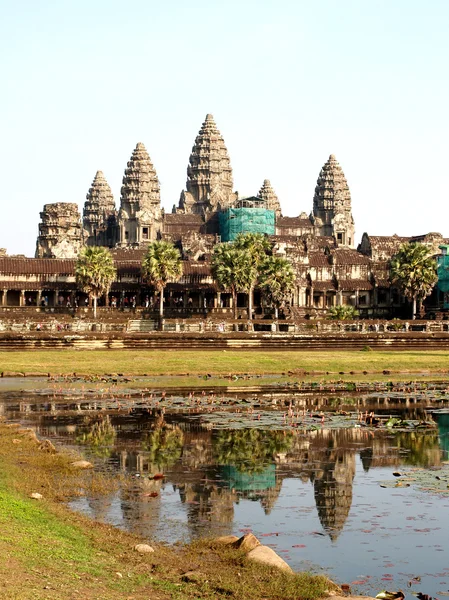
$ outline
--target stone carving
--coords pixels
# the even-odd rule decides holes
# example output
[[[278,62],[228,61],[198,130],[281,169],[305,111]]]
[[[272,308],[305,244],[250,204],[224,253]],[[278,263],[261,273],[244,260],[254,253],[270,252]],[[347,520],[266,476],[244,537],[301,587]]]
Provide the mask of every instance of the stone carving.
[[[73,203],[55,203],[44,205],[43,212],[40,213],[41,221],[39,225],[39,234],[37,241],[35,258],[73,258],[77,257],[83,244],[82,232],[80,216],[77,204]]]
[[[258,197],[262,198],[266,203],[268,209],[275,211],[277,217],[282,216],[281,206],[278,198],[271,185],[270,181],[267,179],[265,179],[261,188],[258,193]]]
[[[354,243],[354,222],[351,210],[351,198],[349,188],[344,174],[334,155],[330,155],[329,159],[322,168],[318,178],[313,201],[313,219],[319,235],[330,236],[334,236],[337,242],[341,245],[353,247]]]
[[[160,204],[160,187],[158,178],[154,167],[143,143],[138,143],[125,170],[121,192],[121,203],[118,220],[120,246],[126,246],[139,247],[157,239],[161,230],[162,212]]]
[[[201,234],[194,231],[192,231],[182,235],[181,241],[183,258],[196,261],[202,259],[212,254],[214,246],[216,243],[216,236],[214,235]]]
[[[208,114],[196,138],[189,161],[187,172],[188,177],[185,190],[181,194],[178,211],[187,213],[191,212],[203,215],[221,210],[230,206],[235,200],[237,196],[232,190],[233,185],[232,170],[228,153],[223,139],[216,125],[212,115]]]
[[[83,223],[85,243],[88,245],[99,245],[112,247],[116,241],[116,224],[117,212],[113,196],[111,189],[104,176],[102,171],[97,171],[91,187],[86,196],[83,213]]]

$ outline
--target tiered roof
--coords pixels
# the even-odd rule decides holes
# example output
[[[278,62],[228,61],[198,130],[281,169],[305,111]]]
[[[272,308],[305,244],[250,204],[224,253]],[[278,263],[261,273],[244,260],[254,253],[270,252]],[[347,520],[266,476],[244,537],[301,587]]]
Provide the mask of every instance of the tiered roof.
[[[277,217],[281,217],[281,208],[279,200],[269,180],[265,179],[261,188],[258,193],[258,197],[262,198],[266,203],[268,209],[275,212]]]
[[[188,177],[186,186],[188,191],[193,197],[194,203],[206,203],[211,210],[227,206],[232,195],[233,179],[229,156],[222,136],[216,125],[212,115],[208,113],[196,138],[189,161],[187,172]]]
[[[108,217],[116,213],[115,201],[110,187],[104,176],[103,171],[97,171],[91,187],[86,196],[86,201],[84,205],[83,216],[83,222],[87,221],[91,224],[103,224]]]
[[[121,206],[127,203],[138,205],[135,210],[153,210],[160,207],[160,186],[156,171],[145,147],[143,143],[139,142],[134,150],[125,170],[121,192]]]
[[[351,198],[349,189],[346,178],[335,156],[331,154],[328,160],[321,169],[317,182],[313,203],[314,215],[317,211],[335,209],[339,207],[351,212]]]

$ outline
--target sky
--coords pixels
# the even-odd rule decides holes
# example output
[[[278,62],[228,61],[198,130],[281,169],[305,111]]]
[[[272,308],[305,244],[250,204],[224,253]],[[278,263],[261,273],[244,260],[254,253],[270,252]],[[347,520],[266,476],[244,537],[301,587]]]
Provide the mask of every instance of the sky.
[[[417,235],[436,230],[449,238],[449,187],[447,183],[449,155],[449,2],[445,0],[237,0],[127,0],[0,0],[0,160],[1,184],[0,243],[8,252],[34,255],[40,212],[46,203],[75,202],[81,207],[97,170],[103,170],[119,207],[121,182],[126,165],[137,142],[144,142],[160,179],[162,206],[169,211],[185,187],[188,161],[194,141],[207,113],[212,113],[228,148],[234,177],[234,188],[241,196],[257,194],[265,178],[271,181],[286,217],[312,211],[314,190],[320,170],[331,154],[335,154],[347,178],[351,193],[357,243],[365,231],[372,235]]]

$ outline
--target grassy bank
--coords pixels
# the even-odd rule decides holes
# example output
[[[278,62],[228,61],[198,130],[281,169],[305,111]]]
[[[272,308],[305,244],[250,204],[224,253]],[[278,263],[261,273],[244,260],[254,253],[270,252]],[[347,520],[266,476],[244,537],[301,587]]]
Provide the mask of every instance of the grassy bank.
[[[0,371],[20,372],[37,372],[57,374],[70,374],[75,373],[95,375],[102,375],[108,373],[123,373],[129,375],[173,375],[184,374],[199,375],[204,374],[223,375],[245,373],[255,374],[282,373],[290,371],[307,372],[317,371],[321,373],[342,373],[359,372],[380,373],[385,370],[403,373],[446,373],[449,368],[448,353],[444,351],[410,351],[394,352],[380,351],[356,352],[336,351],[322,352],[279,351],[273,352],[251,351],[219,351],[215,352],[199,350],[129,350],[80,351],[67,349],[62,351],[58,350],[0,352]]]
[[[33,434],[16,426],[0,424],[0,597],[13,600],[75,600],[119,600],[168,599],[189,600],[195,598],[243,598],[247,599],[274,598],[311,600],[325,595],[330,583],[322,576],[314,577],[307,574],[287,575],[267,567],[251,565],[239,551],[209,542],[200,542],[187,546],[170,547],[152,544],[156,552],[142,555],[136,552],[133,546],[142,540],[112,527],[92,522],[67,510],[61,501],[88,488],[97,490],[98,494],[110,490],[114,483],[103,480],[92,471],[81,472],[71,465],[74,457],[62,452],[54,452],[41,445]],[[33,500],[28,497],[35,491],[43,495],[42,500]]]

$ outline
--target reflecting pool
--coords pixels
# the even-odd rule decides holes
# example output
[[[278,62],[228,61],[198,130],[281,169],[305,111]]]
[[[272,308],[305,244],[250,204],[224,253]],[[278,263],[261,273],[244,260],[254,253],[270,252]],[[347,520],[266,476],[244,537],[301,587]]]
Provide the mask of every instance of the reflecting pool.
[[[294,569],[323,571],[339,583],[350,583],[353,591],[373,595],[383,589],[402,590],[408,595],[419,591],[432,596],[449,595],[449,566],[445,553],[449,532],[449,471],[445,463],[449,446],[449,405],[443,389],[359,394],[282,392],[214,393],[139,391],[114,397],[106,393],[51,393],[44,388],[35,393],[17,390],[0,395],[0,411],[6,418],[35,428],[38,435],[81,451],[98,469],[121,477],[118,491],[106,496],[77,498],[70,503],[73,509],[134,532],[150,540],[188,541],[201,536],[240,535],[251,530],[263,543],[275,549]],[[417,468],[425,468],[430,481],[437,476],[442,486],[408,484],[408,474]]]

